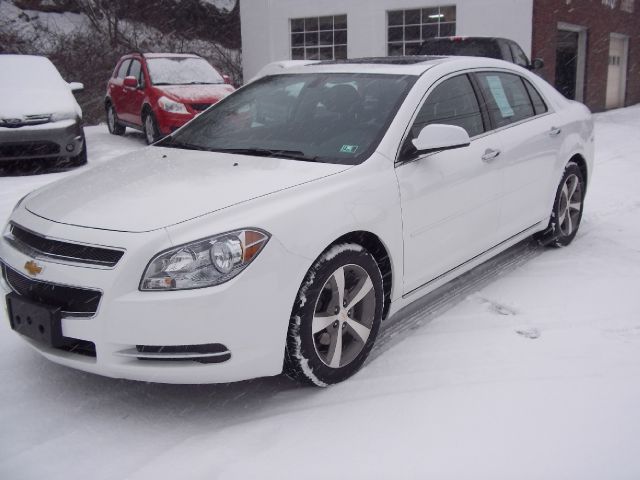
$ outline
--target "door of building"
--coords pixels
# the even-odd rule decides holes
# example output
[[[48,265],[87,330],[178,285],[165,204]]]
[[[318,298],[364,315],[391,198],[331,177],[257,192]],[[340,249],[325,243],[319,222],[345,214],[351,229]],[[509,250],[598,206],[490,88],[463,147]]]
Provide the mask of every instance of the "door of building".
[[[585,55],[586,43],[586,31],[582,27],[562,24],[558,26],[556,38],[556,53],[555,86],[565,97],[583,102],[584,90]]]
[[[617,108],[624,106],[626,87],[627,56],[628,48],[628,37],[612,34],[610,38],[609,53],[609,60],[607,81],[606,104],[606,109]]]

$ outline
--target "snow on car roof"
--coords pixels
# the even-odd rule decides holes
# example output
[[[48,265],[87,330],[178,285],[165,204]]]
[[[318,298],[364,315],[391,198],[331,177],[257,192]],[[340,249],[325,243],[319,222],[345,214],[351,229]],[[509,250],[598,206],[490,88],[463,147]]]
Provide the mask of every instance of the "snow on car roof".
[[[169,57],[184,58],[202,58],[197,55],[193,54],[175,53],[143,53],[144,58],[165,58]]]
[[[0,57],[0,71],[2,71],[2,76],[0,76],[0,85],[7,87],[12,86],[33,87],[35,86],[40,87],[59,88],[62,86],[68,88],[57,69],[49,59],[42,56],[2,54]]]

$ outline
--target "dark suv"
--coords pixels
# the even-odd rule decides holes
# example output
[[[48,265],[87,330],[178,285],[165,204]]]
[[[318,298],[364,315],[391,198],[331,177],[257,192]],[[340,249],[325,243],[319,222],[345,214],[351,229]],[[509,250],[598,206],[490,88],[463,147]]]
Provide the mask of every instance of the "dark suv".
[[[535,70],[543,67],[544,63],[542,59],[536,58],[531,63],[522,49],[515,41],[503,38],[495,37],[464,37],[457,36],[453,37],[441,37],[431,38],[424,41],[419,54],[425,55],[450,56],[473,56],[486,57],[505,60],[516,64],[524,68],[531,70]]]
[[[117,135],[124,135],[126,127],[142,130],[148,143],[152,143],[180,127],[206,109],[234,91],[234,87],[230,83],[229,77],[222,75],[204,59],[196,55],[188,54],[156,53],[134,53],[122,57],[116,66],[108,83],[105,101],[107,122],[110,133]]]

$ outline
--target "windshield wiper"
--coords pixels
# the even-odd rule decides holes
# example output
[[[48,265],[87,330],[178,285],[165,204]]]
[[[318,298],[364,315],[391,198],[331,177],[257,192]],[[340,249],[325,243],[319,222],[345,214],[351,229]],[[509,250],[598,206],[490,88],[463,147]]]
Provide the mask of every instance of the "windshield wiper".
[[[232,153],[244,155],[271,157],[278,157],[313,162],[317,161],[318,157],[316,156],[311,157],[306,155],[303,151],[290,150],[274,149],[252,148],[224,148],[220,149],[209,149],[212,151],[226,153]]]
[[[183,142],[176,141],[170,137],[168,139],[158,144],[158,146],[170,148],[174,148],[191,150],[206,151],[210,151],[207,148]]]

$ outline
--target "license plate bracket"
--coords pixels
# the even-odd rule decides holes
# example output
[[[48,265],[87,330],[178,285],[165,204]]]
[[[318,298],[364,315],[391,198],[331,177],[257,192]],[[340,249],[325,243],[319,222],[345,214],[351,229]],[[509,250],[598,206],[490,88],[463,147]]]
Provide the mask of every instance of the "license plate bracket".
[[[64,345],[64,338],[62,334],[61,308],[45,305],[31,301],[13,292],[6,296],[10,324],[12,329],[17,332],[36,341],[52,347],[59,347]]]

